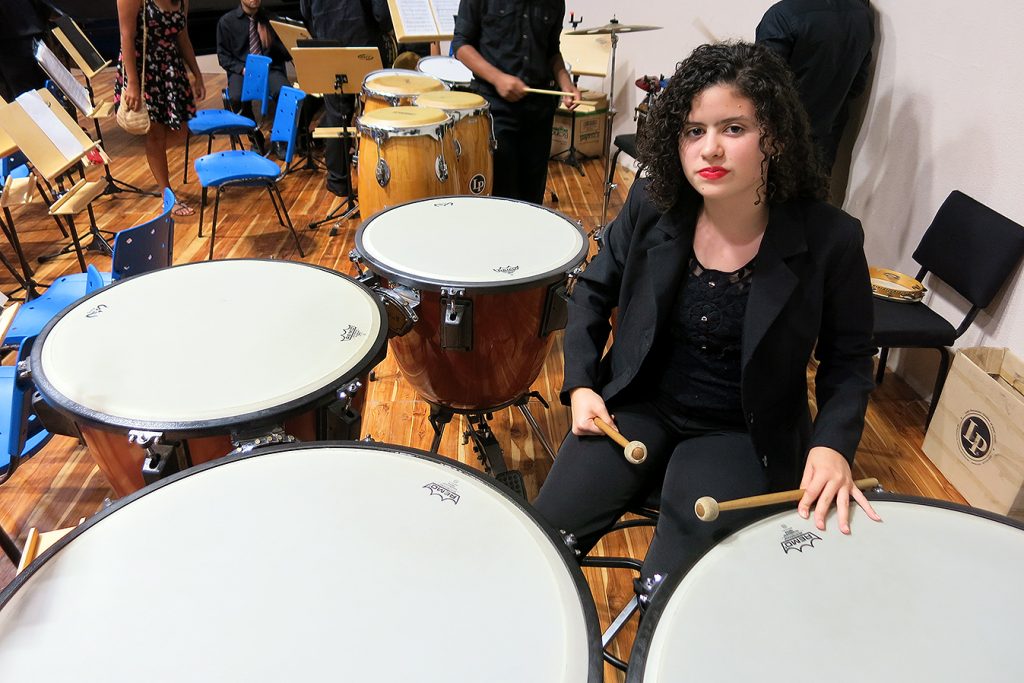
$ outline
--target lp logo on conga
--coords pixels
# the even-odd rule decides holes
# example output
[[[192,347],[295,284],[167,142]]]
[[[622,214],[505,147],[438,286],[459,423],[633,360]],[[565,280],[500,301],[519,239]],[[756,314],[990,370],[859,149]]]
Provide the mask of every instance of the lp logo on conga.
[[[990,422],[985,416],[978,412],[973,411],[966,413],[960,424],[959,435],[960,448],[970,461],[976,464],[980,464],[988,460],[991,456],[991,451],[994,440],[994,433]]]
[[[473,194],[478,195],[483,192],[486,186],[486,180],[482,174],[476,174],[470,179],[469,188]]]

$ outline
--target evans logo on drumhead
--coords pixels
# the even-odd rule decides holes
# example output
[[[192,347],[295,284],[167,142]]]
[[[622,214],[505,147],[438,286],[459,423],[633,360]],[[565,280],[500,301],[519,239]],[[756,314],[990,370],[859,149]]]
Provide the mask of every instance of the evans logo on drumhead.
[[[481,174],[476,174],[470,179],[469,186],[472,193],[478,195],[484,191],[486,184],[486,178]]]
[[[341,332],[341,340],[346,342],[358,337],[364,336],[364,333],[357,327],[353,325],[349,325]]]
[[[88,311],[86,315],[87,318],[93,318],[97,317],[109,307],[105,304],[100,304]]]
[[[961,451],[972,464],[980,464],[985,462],[991,457],[995,436],[994,430],[989,419],[981,413],[976,411],[970,411],[965,414],[961,421],[959,428],[959,444]]]
[[[812,532],[800,532],[785,525],[781,525],[784,532],[784,539],[781,543],[782,548],[787,555],[791,549],[802,553],[805,547],[813,548],[815,540],[820,542],[821,538]]]
[[[520,266],[507,265],[509,266],[501,266],[493,269],[493,272],[505,274],[511,276],[519,270]]]
[[[432,482],[422,487],[428,490],[431,496],[436,495],[440,497],[442,502],[449,500],[453,502],[456,506],[461,498],[457,491],[457,483],[453,481],[442,484]]]

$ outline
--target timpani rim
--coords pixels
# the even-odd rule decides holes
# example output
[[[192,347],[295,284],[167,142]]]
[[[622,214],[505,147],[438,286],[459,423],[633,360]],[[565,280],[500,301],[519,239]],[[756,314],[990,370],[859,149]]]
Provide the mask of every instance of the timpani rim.
[[[743,524],[718,540],[710,547],[685,571],[666,577],[657,589],[638,627],[630,654],[625,683],[644,683],[648,656],[658,624],[671,599],[681,584],[708,554],[749,527],[777,515],[793,512],[791,502],[762,507],[763,513]],[[943,500],[924,497],[868,490],[863,492],[869,501],[904,503],[928,507],[933,507],[967,514],[1024,531],[1024,522],[979,508]]]
[[[4,608],[17,592],[61,550],[96,524],[139,499],[187,477],[196,476],[216,467],[235,465],[251,458],[296,450],[339,449],[369,450],[403,454],[450,468],[490,489],[530,519],[551,542],[573,582],[578,595],[588,642],[588,683],[600,683],[603,679],[603,655],[600,626],[595,602],[581,567],[561,535],[542,518],[526,501],[515,496],[511,490],[477,470],[456,460],[420,449],[382,442],[352,441],[335,440],[267,446],[245,453],[226,456],[190,467],[159,480],[113,502],[85,520],[44,551],[7,585],[0,593],[0,611]]]
[[[568,273],[585,262],[589,251],[589,238],[581,224],[562,213],[549,208],[521,200],[488,196],[458,195],[443,195],[413,200],[388,207],[375,213],[359,225],[354,240],[354,249],[371,271],[386,278],[391,282],[421,290],[438,292],[446,288],[463,289],[466,294],[492,294],[528,290],[539,286],[552,284],[565,278]],[[389,212],[420,203],[449,201],[454,199],[460,201],[513,202],[529,206],[533,209],[546,211],[574,227],[582,237],[582,246],[572,258],[564,265],[528,278],[504,283],[500,282],[486,283],[434,278],[417,275],[378,261],[367,254],[362,237],[366,230],[375,220]]]
[[[196,420],[144,420],[108,414],[83,405],[67,397],[53,385],[47,377],[41,358],[45,340],[52,330],[70,311],[79,309],[85,302],[133,280],[173,269],[196,267],[207,267],[211,264],[227,262],[266,262],[278,264],[285,263],[317,269],[342,278],[364,289],[369,289],[353,277],[323,266],[298,261],[275,259],[238,258],[194,262],[176,265],[116,281],[73,302],[51,319],[35,339],[31,349],[29,364],[32,382],[43,397],[59,411],[70,416],[88,426],[110,432],[120,433],[132,430],[160,432],[167,441],[226,434],[240,425],[255,427],[266,426],[330,403],[337,390],[371,369],[385,358],[387,350],[388,320],[382,301],[370,292],[369,299],[376,308],[381,324],[366,356],[341,375],[307,394],[275,406],[230,416]]]

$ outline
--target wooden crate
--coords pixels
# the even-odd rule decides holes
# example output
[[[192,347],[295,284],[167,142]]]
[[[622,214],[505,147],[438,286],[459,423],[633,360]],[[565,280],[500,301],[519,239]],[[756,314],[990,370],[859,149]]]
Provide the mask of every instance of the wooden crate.
[[[1005,348],[976,347],[961,350],[957,353],[923,444],[923,450],[947,478],[973,506],[1024,520],[1024,361]]]

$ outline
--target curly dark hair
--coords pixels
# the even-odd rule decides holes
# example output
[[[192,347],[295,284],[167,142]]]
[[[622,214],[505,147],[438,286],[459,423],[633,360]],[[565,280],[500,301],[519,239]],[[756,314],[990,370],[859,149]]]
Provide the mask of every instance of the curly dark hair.
[[[684,61],[679,63],[668,85],[652,106],[637,142],[640,168],[649,178],[647,190],[653,203],[662,211],[666,211],[682,198],[700,198],[684,175],[677,146],[683,122],[688,119],[694,98],[713,85],[730,85],[753,103],[761,132],[760,147],[765,154],[764,183],[758,191],[759,199],[772,203],[796,199],[824,199],[828,192],[828,181],[810,137],[810,128],[806,112],[799,99],[790,69],[780,57],[765,47],[743,42],[730,42],[698,46]]]

